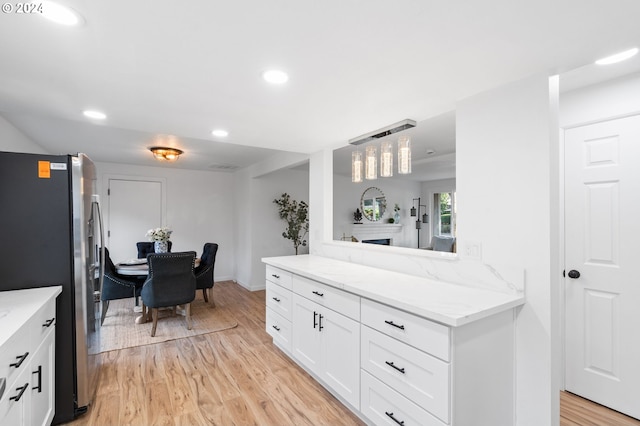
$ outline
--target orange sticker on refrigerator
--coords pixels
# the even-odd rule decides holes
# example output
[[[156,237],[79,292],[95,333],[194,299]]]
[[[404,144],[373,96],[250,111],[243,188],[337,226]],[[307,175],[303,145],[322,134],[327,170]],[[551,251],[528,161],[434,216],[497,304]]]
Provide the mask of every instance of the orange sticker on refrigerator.
[[[48,161],[38,161],[38,177],[41,178],[49,179],[50,177],[50,162]]]

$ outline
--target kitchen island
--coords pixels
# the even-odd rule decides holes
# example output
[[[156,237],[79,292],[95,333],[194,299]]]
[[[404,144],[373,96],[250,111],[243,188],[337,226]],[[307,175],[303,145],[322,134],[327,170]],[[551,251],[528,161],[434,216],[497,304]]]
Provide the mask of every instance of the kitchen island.
[[[278,346],[359,416],[373,424],[403,424],[473,426],[514,424],[515,328],[516,308],[525,302],[523,292],[508,285],[491,288],[454,284],[313,255],[263,258],[266,265],[266,328]]]

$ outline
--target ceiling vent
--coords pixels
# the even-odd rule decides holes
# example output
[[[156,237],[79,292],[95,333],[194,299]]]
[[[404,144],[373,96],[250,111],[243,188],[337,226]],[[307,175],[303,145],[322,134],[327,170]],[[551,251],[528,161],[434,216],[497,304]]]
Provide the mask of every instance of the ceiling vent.
[[[226,172],[232,172],[238,169],[239,169],[239,167],[235,165],[223,164],[212,164],[208,166],[209,169],[217,171]]]
[[[416,122],[414,120],[407,119],[374,131],[365,134],[355,138],[349,140],[349,144],[355,145],[359,145],[366,142],[376,139],[382,138],[390,135],[416,126]]]

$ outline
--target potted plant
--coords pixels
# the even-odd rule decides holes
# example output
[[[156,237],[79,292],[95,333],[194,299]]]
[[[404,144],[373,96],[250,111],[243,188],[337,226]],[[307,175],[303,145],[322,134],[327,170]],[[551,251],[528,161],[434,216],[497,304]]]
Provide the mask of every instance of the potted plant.
[[[278,208],[279,217],[288,223],[285,230],[282,234],[283,237],[293,242],[296,256],[300,246],[306,246],[308,242],[304,239],[307,234],[309,229],[308,212],[308,206],[306,202],[302,201],[298,202],[292,199],[287,193],[283,193],[279,199],[274,199],[273,203],[277,204]]]

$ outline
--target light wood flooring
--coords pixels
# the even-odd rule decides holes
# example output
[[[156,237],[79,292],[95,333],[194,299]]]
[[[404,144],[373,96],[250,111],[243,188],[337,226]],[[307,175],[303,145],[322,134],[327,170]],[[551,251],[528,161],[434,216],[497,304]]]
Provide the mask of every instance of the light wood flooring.
[[[270,336],[265,332],[265,291],[250,292],[230,281],[216,283],[212,293],[217,304],[236,307],[238,327],[224,331],[156,344],[108,352],[101,355],[101,368],[95,401],[86,414],[67,425],[76,426],[155,425],[271,425],[277,426],[296,425],[364,425],[361,421],[272,344]],[[640,426],[640,422],[568,393],[561,392],[561,426]]]

